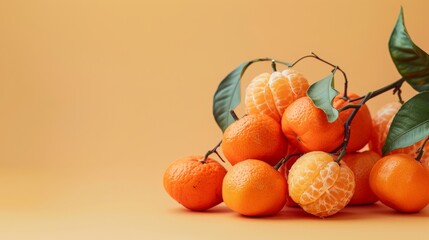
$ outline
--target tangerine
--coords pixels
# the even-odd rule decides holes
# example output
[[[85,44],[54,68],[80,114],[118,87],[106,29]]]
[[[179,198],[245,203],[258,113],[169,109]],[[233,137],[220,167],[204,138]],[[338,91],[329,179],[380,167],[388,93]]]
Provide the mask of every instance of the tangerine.
[[[392,122],[394,117],[402,105],[398,102],[391,102],[386,104],[379,109],[374,116],[373,120],[373,125],[371,138],[369,144],[369,148],[382,156],[382,149],[384,145],[386,139]],[[395,154],[402,153],[410,155],[415,156],[416,152],[420,147],[423,143],[424,139],[410,146],[394,150],[386,154]],[[426,144],[423,150],[425,153],[420,160],[425,167],[429,168],[429,144]]]
[[[250,114],[264,114],[268,115],[277,121],[280,122],[284,111],[292,102],[301,97],[305,96],[307,90],[309,86],[307,79],[300,73],[291,68],[288,68],[281,72],[276,71],[270,74],[268,73],[263,73],[254,78],[246,88],[245,101],[246,112]]]
[[[222,184],[223,178],[227,172],[225,168],[215,160],[211,158],[207,158],[204,162],[204,156],[197,155],[199,156],[188,156],[177,160],[170,164],[163,175],[163,182],[166,192],[174,199],[187,208],[194,211],[202,211],[215,206],[222,202]]]
[[[297,156],[295,157],[293,157],[290,159],[284,164],[279,168],[280,173],[282,173],[285,177],[286,181],[288,178],[288,176],[290,169],[299,157]],[[289,195],[289,189],[288,191],[286,203],[286,206],[291,207],[299,207],[299,205],[293,201],[293,200]],[[290,154],[289,152],[288,154]]]
[[[290,144],[297,146],[301,152],[320,151],[331,152],[338,148],[344,141],[344,125],[347,120],[354,109],[348,109],[340,112],[338,119],[331,123],[329,123],[325,113],[314,105],[312,101],[309,97],[303,97],[291,103],[284,113],[282,119],[282,129]],[[367,106],[363,104],[356,114],[350,125],[350,138],[346,150],[349,152],[354,152],[362,148],[368,143],[371,136],[372,122],[370,113]],[[333,107],[339,109],[351,103],[345,100],[338,96],[333,99]],[[352,99],[359,96],[353,93],[347,95]]]
[[[369,141],[371,137],[372,127],[372,120],[370,112],[366,104],[363,104],[357,112],[350,124],[350,138],[346,149],[348,153],[349,152],[355,152],[363,148]],[[338,110],[343,107],[349,104],[354,104],[340,97],[344,95],[341,93],[333,99],[333,107]],[[344,124],[355,109],[347,109],[339,113],[339,118]],[[349,99],[354,99],[360,97],[354,93],[348,93],[347,95]]]
[[[316,216],[323,217],[330,216],[338,212],[346,206],[352,197],[355,189],[355,182],[353,172],[344,162],[338,163],[334,161],[334,157],[326,152],[318,151],[314,151],[305,154],[297,160],[290,170],[288,178],[289,196],[307,212]]]
[[[304,153],[318,150],[326,152],[330,152],[336,149],[343,141],[344,129],[342,121],[339,119],[331,123],[328,122],[326,115],[323,111],[315,106],[309,97],[301,97],[293,102],[285,111],[283,115],[281,124],[282,126],[282,130],[289,143],[297,147],[299,151]]]
[[[371,204],[377,202],[378,198],[372,191],[369,184],[369,177],[371,170],[374,165],[381,157],[380,155],[372,151],[363,151],[365,152],[347,153],[342,159],[353,172],[355,179],[355,190],[354,194],[349,203],[349,205],[360,205]]]
[[[287,154],[288,148],[288,144],[282,132],[280,124],[272,118],[263,114],[249,114],[231,124],[224,132],[222,143],[222,150],[225,156],[232,165],[248,159],[258,159],[266,162],[273,166],[282,158]]]
[[[270,165],[263,161],[251,159],[235,164],[229,172],[225,176],[223,181],[222,190],[223,198],[226,205],[232,210],[245,216],[264,216],[273,215],[279,212],[283,207],[285,205],[287,193],[287,184],[286,180],[282,174],[276,170]]]
[[[384,157],[377,161],[371,171],[369,180],[370,186],[373,191],[378,197],[383,204],[400,212],[409,213],[418,212],[424,208],[429,202],[429,171],[418,161],[414,159],[409,155],[405,154],[393,154]]]

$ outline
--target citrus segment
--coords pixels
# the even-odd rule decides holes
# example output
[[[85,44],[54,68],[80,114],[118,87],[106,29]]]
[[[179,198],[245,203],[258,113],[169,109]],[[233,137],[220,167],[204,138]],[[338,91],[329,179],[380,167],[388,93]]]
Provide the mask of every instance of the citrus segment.
[[[264,73],[256,77],[252,81],[248,86],[246,92],[245,99],[245,103],[247,107],[247,112],[250,114],[265,114],[269,116],[278,121],[280,120],[280,116],[276,110],[272,111],[274,103],[273,99],[267,98],[265,92],[265,87],[268,83],[270,74]]]
[[[246,89],[245,100],[246,112],[250,114],[265,114],[280,122],[284,111],[293,101],[301,97],[305,96],[307,90],[309,86],[308,82],[303,75],[289,68],[281,72],[273,72],[272,74],[264,73],[259,75],[252,80]]]
[[[332,215],[344,208],[350,200],[354,192],[355,185],[353,172],[349,169],[345,163],[337,164],[331,154],[319,151],[315,151],[305,154],[297,160],[290,170],[288,181],[289,194],[294,201],[298,204],[307,212],[320,217],[324,217]]]
[[[382,155],[382,149],[386,139],[392,122],[394,117],[402,105],[398,102],[392,102],[388,103],[379,109],[374,116],[373,121],[373,126],[371,138],[369,144],[369,149],[381,155]],[[394,150],[387,154],[395,154],[402,153],[407,154],[411,156],[416,156],[416,151],[422,146],[424,139],[410,146]],[[427,168],[429,168],[429,144],[426,144],[424,148],[424,153],[420,161]]]

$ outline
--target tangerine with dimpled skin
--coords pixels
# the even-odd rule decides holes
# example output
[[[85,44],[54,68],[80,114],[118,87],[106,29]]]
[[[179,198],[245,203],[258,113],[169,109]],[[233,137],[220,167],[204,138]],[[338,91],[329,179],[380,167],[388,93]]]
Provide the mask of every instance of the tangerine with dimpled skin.
[[[248,159],[258,159],[266,162],[271,165],[275,165],[282,158],[287,154],[288,148],[288,144],[281,130],[280,124],[269,116],[262,114],[249,114],[231,124],[224,132],[222,143],[222,151],[229,162],[233,165]]]
[[[353,196],[348,205],[361,205],[370,204],[374,203],[378,201],[378,197],[374,194],[370,187],[369,182],[369,176],[372,169],[374,165],[381,157],[380,155],[372,151],[363,151],[365,152],[347,153],[342,159],[353,172],[355,177],[355,191]]]
[[[371,188],[383,204],[400,212],[409,213],[419,212],[421,210],[429,203],[429,170],[423,166],[420,162],[414,159],[410,155],[404,154],[393,154],[384,157],[378,161],[371,170],[369,182]]]
[[[344,162],[338,163],[334,161],[334,157],[327,153],[319,151],[313,151],[302,156],[295,162],[289,172],[288,179],[289,194],[293,200],[303,208],[307,212],[316,216],[325,217],[335,214],[345,207],[353,196],[355,186],[355,182],[353,173]]]
[[[303,97],[294,101],[285,111],[282,118],[282,130],[289,143],[299,148],[299,151],[304,153],[318,150],[326,152],[330,152],[337,148],[343,141],[344,128],[340,118],[330,124],[328,121],[326,115],[323,111],[315,106],[309,97]]]
[[[188,156],[177,160],[170,164],[163,176],[163,182],[166,192],[174,199],[187,208],[194,211],[202,211],[215,206],[222,202],[222,184],[223,178],[227,172],[225,168],[212,158],[208,158],[203,162],[203,156]]]
[[[238,163],[232,167],[225,176],[222,187],[222,192],[225,204],[232,210],[245,216],[249,216],[253,217],[273,215],[279,212],[285,205],[287,193],[287,182],[283,175],[264,161],[250,159]]]
[[[302,74],[291,68],[288,68],[281,72],[276,71],[270,74],[266,73],[261,74],[254,78],[246,88],[245,101],[246,112],[250,114],[265,114],[280,122],[284,111],[295,100],[306,95],[309,84],[307,80]]]

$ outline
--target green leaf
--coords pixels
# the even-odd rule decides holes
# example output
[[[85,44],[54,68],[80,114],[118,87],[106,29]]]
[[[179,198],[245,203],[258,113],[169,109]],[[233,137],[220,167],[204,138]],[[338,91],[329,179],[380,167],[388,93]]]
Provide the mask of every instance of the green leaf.
[[[429,92],[421,92],[413,97],[403,104],[393,119],[386,141],[383,147],[383,155],[396,149],[406,147],[416,143],[429,135]]]
[[[307,91],[307,96],[311,99],[315,106],[323,110],[325,113],[329,122],[334,122],[338,117],[338,111],[332,106],[332,102],[335,96],[339,93],[334,87],[334,73],[330,73],[328,76],[311,85]]]
[[[240,102],[241,96],[240,85],[240,81],[243,74],[247,68],[253,63],[262,60],[260,59],[256,59],[254,60],[245,62],[240,65],[230,73],[222,80],[217,89],[214,95],[213,102],[213,114],[218,125],[222,129],[223,133],[229,125],[234,122],[234,120],[230,113]]]
[[[391,57],[399,72],[414,89],[420,92],[423,91],[429,91],[429,55],[412,42],[404,24],[403,10],[402,7],[394,29],[390,37],[389,44],[389,49]]]

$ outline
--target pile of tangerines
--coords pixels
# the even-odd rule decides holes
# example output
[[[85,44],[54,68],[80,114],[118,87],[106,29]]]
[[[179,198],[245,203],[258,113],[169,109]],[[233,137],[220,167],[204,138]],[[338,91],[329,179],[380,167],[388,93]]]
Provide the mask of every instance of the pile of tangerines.
[[[293,207],[300,207],[305,211],[316,216],[325,217],[333,215],[348,205],[366,205],[380,201],[387,206],[401,212],[411,213],[421,211],[429,202],[429,156],[427,152],[420,161],[414,159],[415,151],[423,143],[419,142],[411,146],[393,151],[381,158],[381,152],[392,120],[401,105],[395,102],[387,104],[372,117],[366,104],[359,108],[350,126],[350,137],[346,148],[347,154],[341,158],[334,154],[344,142],[344,124],[354,110],[348,109],[339,112],[338,119],[330,123],[322,110],[316,107],[306,93],[309,87],[307,79],[300,73],[291,68],[280,72],[264,73],[254,78],[246,88],[245,101],[246,115],[233,123],[225,130],[221,144],[222,153],[232,166],[228,171],[216,160],[210,157],[211,151],[204,156],[191,156],[180,159],[172,163],[165,172],[163,178],[164,187],[171,197],[190,210],[203,211],[224,202],[228,208],[245,216],[267,216],[276,214],[286,206]],[[360,97],[354,93],[340,94],[334,98],[332,105],[339,110]],[[429,152],[428,144],[424,149]]]

